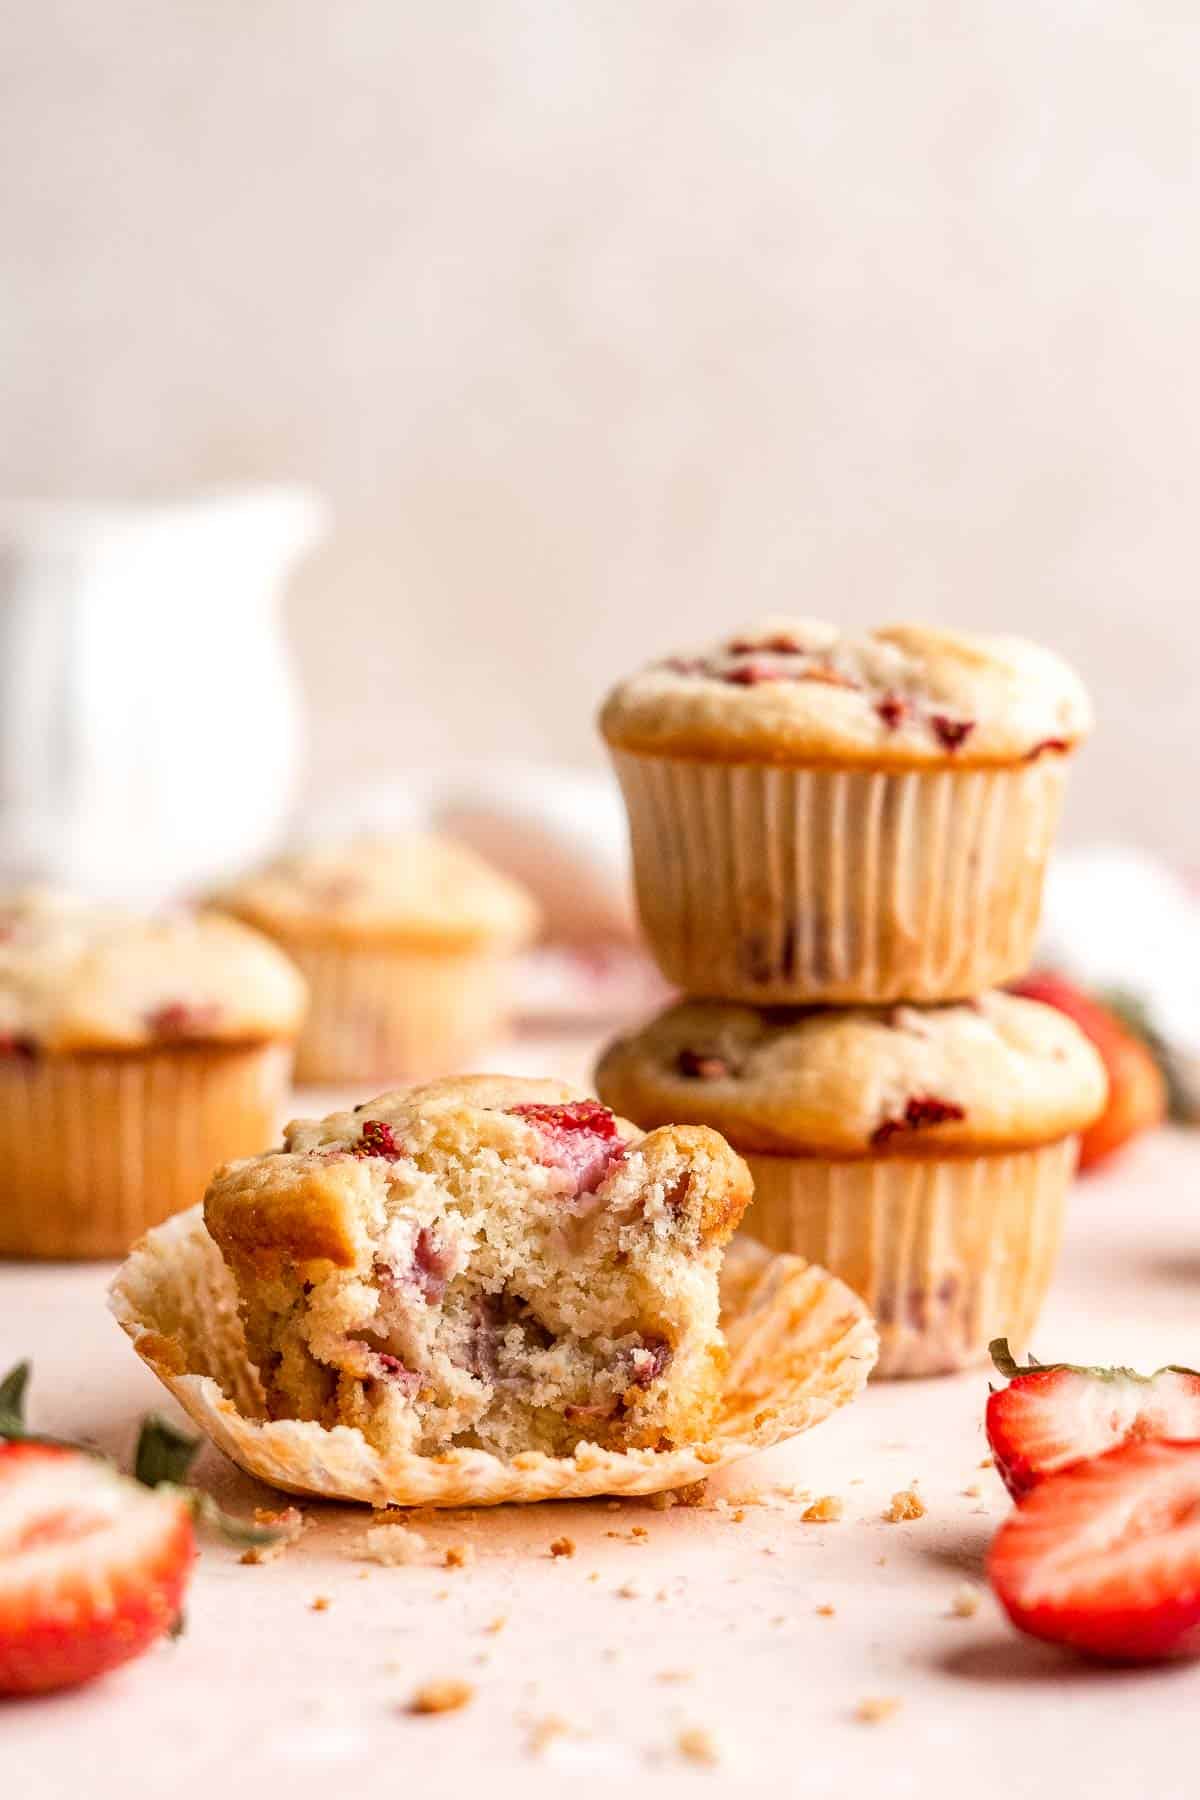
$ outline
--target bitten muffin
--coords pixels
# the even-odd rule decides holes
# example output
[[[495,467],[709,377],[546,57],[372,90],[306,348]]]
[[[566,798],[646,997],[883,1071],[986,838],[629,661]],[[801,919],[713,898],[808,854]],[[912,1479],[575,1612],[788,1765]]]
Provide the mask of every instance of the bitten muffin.
[[[1056,656],[1027,642],[898,624],[853,639],[818,621],[775,619],[695,654],[667,657],[625,681],[608,697],[599,722],[614,758],[629,813],[638,905],[647,938],[667,977],[690,993],[764,1004],[958,998],[1007,980],[1027,967],[1038,918],[1046,856],[1057,824],[1067,760],[1091,725],[1089,703],[1077,678]]]
[[[299,965],[310,987],[310,1007],[297,1052],[296,1080],[313,1084],[422,1077],[454,1069],[494,1037],[507,1020],[514,953],[530,941],[537,926],[536,908],[527,893],[462,845],[429,835],[386,839],[373,837],[287,855],[219,896],[217,904],[274,938]]]
[[[666,1119],[711,1125],[746,1157],[756,1189],[745,1227],[764,1243],[823,1263],[858,1291],[875,1312],[881,1339],[880,1374],[913,1375],[953,1370],[982,1359],[995,1335],[1024,1346],[1033,1328],[1058,1252],[1065,1192],[1076,1164],[1078,1135],[1103,1109],[1107,1083],[1099,1057],[1075,1024],[1050,1007],[994,991],[964,1004],[767,1013],[737,1004],[684,1002],[608,1048],[596,1073],[602,1098],[647,1129]]]
[[[276,946],[232,920],[184,916],[145,920],[64,895],[38,891],[0,898],[0,1255],[75,1258],[119,1255],[150,1226],[199,1199],[215,1162],[251,1151],[275,1130],[286,1105],[294,1040],[306,1001],[302,978]]]
[[[559,1083],[480,1076],[438,1082],[405,1094],[386,1094],[351,1111],[289,1125],[282,1149],[220,1170],[205,1196],[205,1221],[237,1284],[249,1356],[259,1372],[269,1416],[357,1427],[376,1448],[434,1455],[455,1446],[482,1448],[508,1459],[526,1449],[566,1455],[582,1441],[614,1448],[671,1447],[705,1435],[721,1385],[726,1352],[717,1322],[720,1252],[751,1196],[747,1167],[713,1130],[691,1127],[641,1134],[598,1103]]]

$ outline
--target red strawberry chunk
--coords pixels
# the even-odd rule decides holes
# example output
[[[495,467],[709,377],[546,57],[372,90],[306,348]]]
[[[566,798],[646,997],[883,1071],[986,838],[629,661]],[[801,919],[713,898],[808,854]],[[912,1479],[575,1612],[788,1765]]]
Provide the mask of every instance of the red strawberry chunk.
[[[1047,1477],[1004,1522],[988,1558],[988,1578],[1015,1626],[1026,1633],[1111,1662],[1143,1662],[1200,1655],[1200,1442],[1132,1442]]]
[[[384,1120],[368,1119],[363,1122],[359,1140],[354,1149],[354,1154],[381,1158],[388,1161],[400,1160],[404,1154],[403,1146],[396,1141],[392,1128]]]
[[[541,1137],[543,1161],[564,1171],[571,1178],[573,1195],[594,1193],[613,1167],[625,1157],[626,1147],[619,1135],[614,1114],[598,1101],[585,1100],[558,1105],[534,1103],[513,1107],[510,1112],[536,1127]]]
[[[957,750],[975,729],[975,721],[967,719],[955,719],[943,713],[934,713],[929,716],[930,726],[940,743],[951,753]]]
[[[176,1496],[146,1488],[121,1476],[103,1461],[77,1452],[30,1442],[0,1443],[0,1695],[33,1694],[81,1684],[140,1654],[178,1619],[195,1552],[194,1533],[188,1507]]]
[[[146,1015],[146,1025],[149,1031],[159,1037],[170,1039],[202,1036],[212,1031],[219,1020],[222,1010],[218,1003],[192,1003],[173,1000]]]
[[[1200,1375],[1169,1367],[1146,1379],[1126,1370],[1089,1369],[1067,1365],[1050,1365],[1018,1371],[1005,1387],[990,1394],[986,1411],[986,1431],[997,1468],[1013,1498],[1020,1500],[1049,1475],[1129,1441],[1200,1438]]]
[[[915,1095],[907,1100],[903,1116],[884,1119],[871,1134],[870,1143],[875,1147],[882,1147],[898,1134],[915,1131],[946,1122],[962,1120],[966,1116],[965,1109],[956,1103],[931,1095]]]
[[[415,1280],[427,1303],[434,1304],[441,1300],[456,1266],[457,1256],[455,1245],[442,1239],[428,1227],[420,1227],[414,1243],[413,1258]]]

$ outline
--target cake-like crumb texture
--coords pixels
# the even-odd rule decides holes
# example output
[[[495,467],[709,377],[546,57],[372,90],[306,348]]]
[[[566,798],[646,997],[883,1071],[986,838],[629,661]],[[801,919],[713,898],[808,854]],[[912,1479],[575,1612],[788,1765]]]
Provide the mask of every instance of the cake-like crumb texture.
[[[844,763],[879,767],[980,766],[1011,764],[1070,751],[1091,727],[1089,698],[1073,671],[1053,653],[1020,638],[966,635],[913,624],[893,625],[852,637],[823,620],[774,617],[696,652],[666,657],[627,678],[610,694],[601,714],[601,731],[611,746],[642,753],[724,760]]]
[[[405,1094],[387,1094],[352,1111],[288,1126],[282,1149],[219,1170],[205,1197],[205,1221],[236,1283],[249,1356],[259,1372],[269,1416],[357,1427],[376,1448],[433,1456],[456,1448],[482,1448],[508,1460],[526,1450],[568,1456],[582,1442],[617,1449],[666,1449],[702,1438],[710,1425],[725,1367],[717,1282],[722,1250],[751,1196],[747,1167],[716,1132],[703,1127],[665,1127],[644,1137],[598,1102],[563,1084],[481,1076],[442,1081]]]
[[[1055,1141],[1086,1126],[1103,1108],[1108,1085],[1100,1059],[1081,1031],[1055,1008],[994,990],[966,1003],[765,1010],[734,1003],[686,1001],[668,1009],[633,1035],[612,1042],[595,1072],[598,1090],[608,1103],[647,1128],[667,1119],[708,1123],[744,1153],[847,1156],[914,1155],[1018,1149]]]

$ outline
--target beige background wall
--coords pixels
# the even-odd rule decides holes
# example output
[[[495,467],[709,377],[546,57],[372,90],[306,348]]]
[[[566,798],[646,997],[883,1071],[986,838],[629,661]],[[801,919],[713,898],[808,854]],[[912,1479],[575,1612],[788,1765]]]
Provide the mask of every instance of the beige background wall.
[[[861,620],[906,614],[1026,631],[1055,642],[1089,673],[1104,721],[1073,794],[1074,835],[1134,835],[1200,861],[1200,818],[1184,763],[1196,764],[1200,614],[1197,607],[1199,13],[1190,0],[752,1],[552,0],[44,0],[4,11],[0,101],[0,489],[155,493],[238,478],[299,474],[332,496],[341,528],[292,596],[292,624],[314,712],[314,786],[324,793],[365,762],[436,761],[492,748],[588,758],[597,693],[634,656],[770,606]]]

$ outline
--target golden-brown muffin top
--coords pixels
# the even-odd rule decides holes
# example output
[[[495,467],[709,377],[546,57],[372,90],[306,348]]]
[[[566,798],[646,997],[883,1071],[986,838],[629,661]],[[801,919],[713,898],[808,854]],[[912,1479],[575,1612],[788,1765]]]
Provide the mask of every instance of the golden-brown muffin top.
[[[229,887],[217,899],[218,905],[275,936],[307,942],[376,942],[435,951],[488,946],[517,949],[532,939],[537,926],[537,908],[528,893],[463,845],[435,836],[411,834],[389,838],[371,837],[293,851]]]
[[[233,920],[182,913],[150,919],[50,890],[26,890],[0,897],[0,1043],[9,1053],[50,1054],[98,1050],[126,1050],[191,1042],[250,1042],[296,1035],[307,1003],[304,981],[287,957],[264,937]]]
[[[611,746],[643,753],[721,759],[900,767],[1007,765],[1071,750],[1091,727],[1091,705],[1073,670],[1051,652],[1019,638],[969,635],[911,624],[889,626],[851,637],[827,622],[777,616],[701,650],[658,660],[619,684],[603,706],[599,726]]]
[[[624,1178],[635,1168],[649,1183],[658,1169],[685,1156],[694,1174],[687,1197],[701,1242],[726,1242],[752,1194],[749,1174],[740,1157],[712,1129],[683,1127],[644,1133],[581,1090],[557,1081],[482,1075],[447,1078],[409,1091],[389,1093],[320,1120],[295,1120],[286,1127],[282,1149],[228,1164],[216,1173],[205,1198],[205,1223],[227,1259],[254,1266],[265,1278],[280,1265],[315,1264],[356,1267],[394,1192],[412,1193],[426,1180],[469,1167],[486,1186],[487,1172],[513,1160],[542,1170],[566,1201],[599,1193],[609,1179]]]
[[[597,1089],[608,1104],[648,1128],[665,1121],[708,1123],[741,1151],[848,1156],[1009,1150],[1052,1141],[1088,1126],[1103,1108],[1108,1084],[1098,1054],[1072,1021],[1046,1005],[994,991],[970,1002],[946,1005],[767,1012],[735,1003],[685,1002],[668,1009],[637,1034],[616,1040],[603,1055],[597,1071]]]

